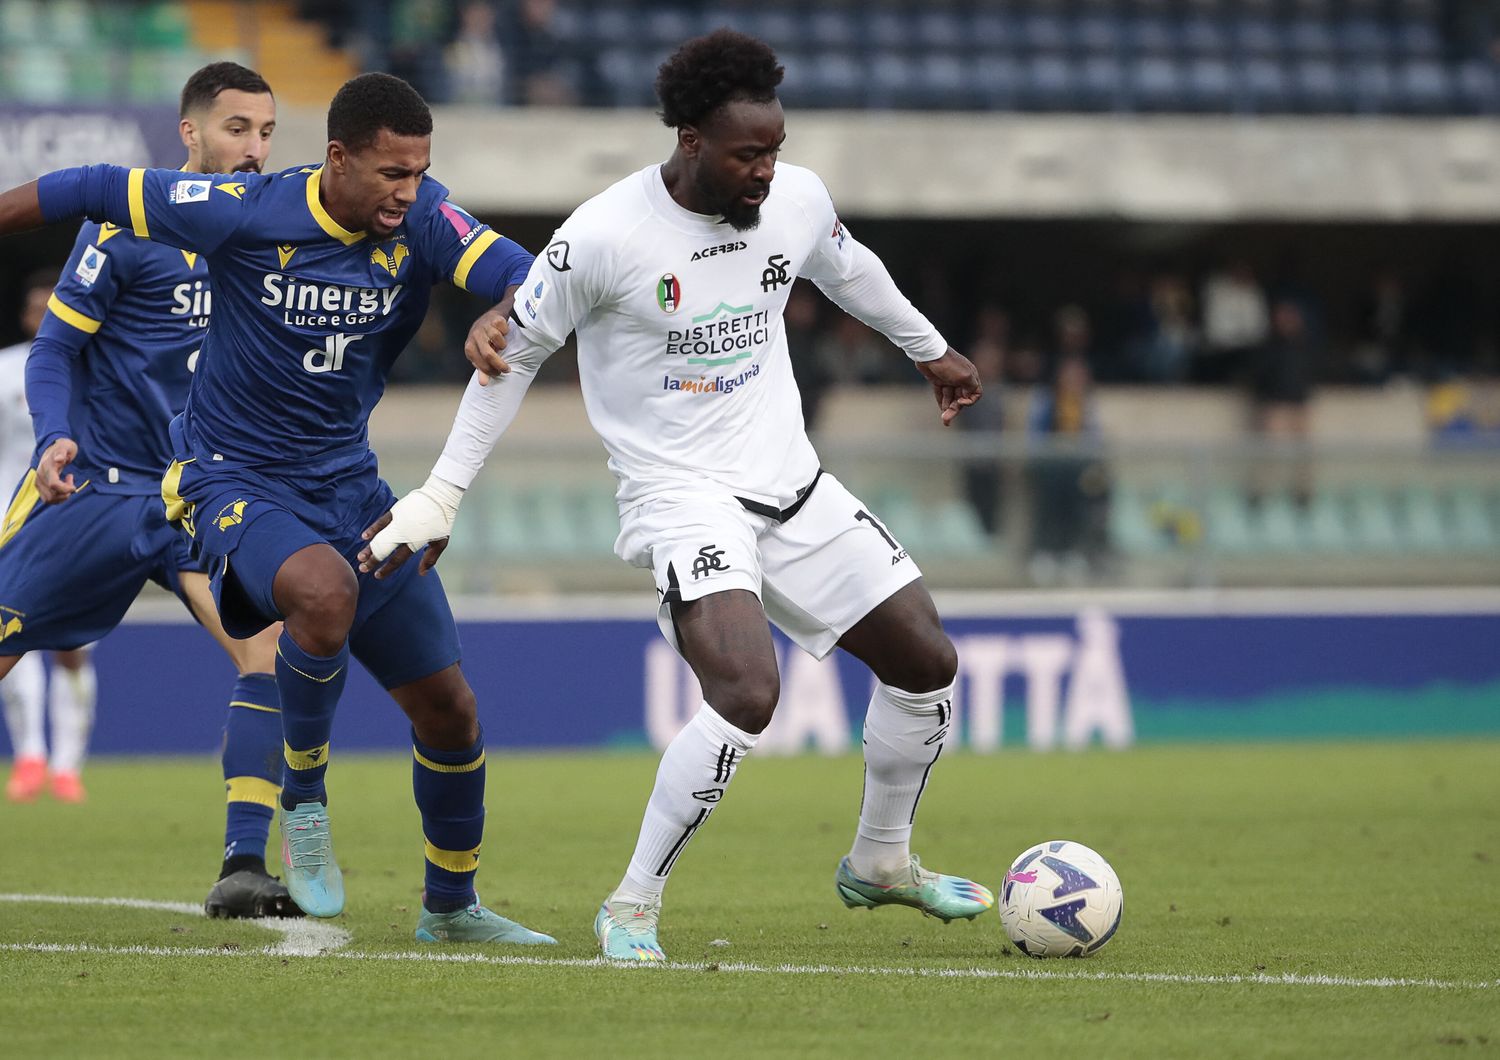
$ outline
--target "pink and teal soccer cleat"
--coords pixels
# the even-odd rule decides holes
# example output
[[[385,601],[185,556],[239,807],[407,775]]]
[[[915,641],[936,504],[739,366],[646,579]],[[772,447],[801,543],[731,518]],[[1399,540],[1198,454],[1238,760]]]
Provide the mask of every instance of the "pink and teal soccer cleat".
[[[882,884],[861,879],[852,872],[847,857],[841,860],[836,875],[836,890],[841,900],[850,908],[874,908],[881,905],[903,905],[919,909],[926,915],[950,922],[955,919],[972,919],[994,906],[994,896],[987,888],[968,879],[936,873],[922,868],[918,858],[912,855],[909,876],[897,882]]]
[[[637,962],[665,962],[667,958],[657,941],[657,926],[661,908],[659,900],[647,905],[617,901],[612,893],[600,907],[594,923],[594,929],[602,954],[610,960]]]
[[[319,802],[299,803],[292,811],[282,810],[280,824],[283,839],[282,858],[288,892],[297,906],[310,916],[322,918],[336,917],[344,910],[345,898],[342,873],[333,856],[327,808]]]

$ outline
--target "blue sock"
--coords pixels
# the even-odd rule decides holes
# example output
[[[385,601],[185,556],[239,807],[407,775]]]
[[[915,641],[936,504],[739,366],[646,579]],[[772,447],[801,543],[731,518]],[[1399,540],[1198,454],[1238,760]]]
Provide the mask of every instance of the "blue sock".
[[[254,863],[263,868],[268,834],[281,785],[283,766],[280,702],[274,676],[267,673],[241,675],[233,688],[225,727],[222,764],[227,800],[223,875]]]
[[[484,825],[485,758],[482,733],[471,747],[457,751],[437,751],[422,744],[413,732],[414,757],[412,790],[421,815],[426,854],[424,907],[431,912],[454,912],[475,902],[474,882]]]
[[[286,767],[281,799],[282,808],[290,810],[300,803],[313,802],[327,803],[324,781],[329,752],[329,744],[335,709],[346,679],[349,651],[347,640],[334,656],[322,657],[307,654],[284,629],[277,642],[276,681],[281,700],[284,756]]]

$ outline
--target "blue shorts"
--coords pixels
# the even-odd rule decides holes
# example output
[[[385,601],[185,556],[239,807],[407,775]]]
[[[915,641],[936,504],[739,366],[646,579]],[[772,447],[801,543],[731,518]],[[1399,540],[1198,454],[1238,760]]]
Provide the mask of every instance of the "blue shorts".
[[[189,542],[165,521],[161,498],[101,492],[88,482],[68,499],[53,506],[42,503],[37,493],[34,469],[23,478],[9,506],[0,538],[0,655],[19,655],[36,649],[67,650],[90,644],[114,630],[147,581],[155,581],[186,601],[178,575],[203,570],[190,553]]]
[[[194,551],[208,570],[221,621],[229,635],[243,639],[284,618],[273,597],[274,578],[284,563],[296,552],[319,543],[330,544],[354,567],[360,594],[349,638],[351,652],[386,690],[393,689],[446,669],[461,659],[458,629],[436,572],[420,577],[414,561],[383,581],[358,572],[356,556],[364,546],[361,532],[394,504],[394,494],[378,476],[373,459],[335,475],[311,466],[306,477],[294,482],[244,468],[194,460],[173,461],[162,488],[169,515],[191,535]]]

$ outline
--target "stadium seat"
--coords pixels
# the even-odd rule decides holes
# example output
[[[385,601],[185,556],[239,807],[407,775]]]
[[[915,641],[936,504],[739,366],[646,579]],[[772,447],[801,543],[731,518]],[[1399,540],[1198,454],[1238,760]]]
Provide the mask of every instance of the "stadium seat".
[[[1400,111],[1417,114],[1432,114],[1445,112],[1449,107],[1451,92],[1451,82],[1446,68],[1442,63],[1432,60],[1413,60],[1400,65],[1396,75],[1397,101]]]
[[[659,60],[637,48],[613,48],[601,53],[597,67],[606,98],[613,107],[641,107],[654,105],[653,83]]]
[[[1260,15],[1246,14],[1238,17],[1232,24],[1232,36],[1236,50],[1246,56],[1262,57],[1275,56],[1281,51],[1282,43],[1279,27],[1272,19]]]
[[[1109,510],[1108,527],[1110,542],[1115,549],[1124,554],[1149,554],[1162,551],[1166,546],[1166,536],[1153,526],[1149,507],[1139,489],[1127,483],[1119,483],[1114,489]]]
[[[1212,491],[1207,500],[1205,508],[1207,540],[1213,551],[1229,554],[1242,554],[1253,550],[1255,543],[1251,527],[1249,510],[1244,497],[1239,490],[1223,486]]]
[[[1228,52],[1230,44],[1229,24],[1220,16],[1204,13],[1188,15],[1181,23],[1178,38],[1181,49],[1186,53],[1192,55],[1221,57]]]
[[[1286,32],[1286,44],[1289,51],[1296,55],[1324,57],[1332,54],[1335,50],[1336,44],[1332,25],[1321,18],[1300,17],[1291,20],[1288,24]]]
[[[1356,17],[1343,20],[1338,24],[1335,39],[1339,47],[1346,55],[1368,58],[1385,58],[1391,50],[1390,33],[1378,19],[1367,17]]]
[[[1075,50],[1086,53],[1104,53],[1117,51],[1125,37],[1125,23],[1114,13],[1102,9],[1081,14],[1070,23],[1070,36]]]
[[[47,35],[49,43],[70,50],[96,47],[97,33],[94,13],[90,5],[82,0],[52,0],[47,9],[48,18]]]
[[[806,44],[816,51],[838,50],[843,51],[851,50],[858,46],[858,41],[855,22],[845,10],[820,7],[805,14],[802,31],[806,34]]]
[[[913,49],[915,42],[911,21],[903,10],[881,8],[867,13],[864,20],[864,38],[866,48],[873,51],[888,51],[892,52]]]
[[[929,10],[924,8],[915,12],[912,33],[917,45],[924,49],[936,51],[954,51],[963,47],[967,44],[965,23],[959,13],[951,10]]]
[[[1025,79],[1022,88],[1022,102],[1029,109],[1052,111],[1069,109],[1074,105],[1078,94],[1078,84],[1076,72],[1066,56],[1054,53],[1043,53],[1030,56],[1024,65]]]
[[[1059,12],[1050,9],[1032,10],[1022,17],[1020,27],[1021,41],[1026,48],[1038,51],[1060,52],[1066,50],[1069,44],[1069,36],[1067,23]]]
[[[1174,59],[1166,56],[1154,55],[1138,58],[1132,67],[1130,81],[1130,98],[1135,109],[1142,111],[1175,111],[1184,109],[1185,98],[1183,73]]]
[[[531,532],[522,511],[520,499],[514,488],[502,483],[485,485],[482,534],[488,550],[501,559],[527,556],[531,550],[528,536]]]
[[[1347,80],[1331,60],[1319,57],[1302,59],[1295,64],[1293,73],[1298,109],[1314,113],[1329,113],[1352,107],[1352,102],[1346,92]]]
[[[1405,548],[1413,552],[1435,554],[1444,553],[1450,546],[1449,533],[1444,514],[1435,492],[1431,488],[1423,486],[1411,486],[1406,489],[1401,499],[1401,518],[1399,524],[1402,542]]]
[[[1085,56],[1079,65],[1077,99],[1084,109],[1095,111],[1105,111],[1124,108],[1128,102],[1126,70],[1120,59],[1107,53]]]
[[[929,518],[928,545],[934,555],[961,557],[982,555],[990,551],[994,545],[986,535],[975,511],[967,501],[951,498],[938,504]]]
[[[579,43],[601,50],[613,48],[628,50],[638,39],[639,19],[635,13],[615,4],[601,4],[592,9],[581,22],[580,27],[584,35]]]
[[[1462,551],[1489,553],[1500,544],[1500,534],[1487,509],[1483,497],[1478,490],[1466,485],[1453,489],[1446,499],[1447,516],[1452,532],[1452,540],[1455,548]]]
[[[862,106],[864,102],[865,70],[863,65],[847,53],[826,53],[818,56],[811,65],[808,75],[808,80],[814,91],[817,106],[831,108],[850,108]]]
[[[63,50],[40,44],[32,44],[11,53],[9,67],[11,90],[17,100],[33,103],[59,103],[68,99],[70,83],[70,66],[68,58]]]
[[[1187,62],[1183,77],[1183,99],[1186,109],[1205,112],[1229,111],[1233,109],[1235,96],[1235,84],[1233,68],[1227,60],[1216,56],[1199,56]]]
[[[1366,59],[1353,64],[1347,71],[1351,101],[1356,112],[1370,114],[1386,113],[1393,109],[1396,96],[1395,79],[1385,61],[1376,59]]]
[[[38,0],[0,0],[0,42],[11,47],[43,42],[47,37],[44,5]]]
[[[1023,42],[1015,17],[1005,9],[981,8],[972,15],[967,27],[969,41],[976,50],[1009,52],[1019,48]]]
[[[1387,496],[1377,487],[1366,486],[1355,489],[1351,503],[1351,518],[1352,538],[1359,547],[1369,551],[1388,552],[1397,550],[1401,543],[1394,514]]]
[[[1153,56],[1164,56],[1172,54],[1178,47],[1179,33],[1175,20],[1164,16],[1144,15],[1129,20],[1126,25],[1125,38],[1127,46],[1138,55]]]
[[[1252,515],[1252,525],[1255,542],[1258,548],[1268,552],[1285,553],[1298,551],[1302,547],[1304,539],[1301,514],[1292,499],[1286,493],[1275,493],[1263,498]]]
[[[1252,58],[1242,63],[1237,72],[1237,95],[1242,109],[1255,113],[1276,113],[1288,110],[1292,100],[1291,86],[1283,68],[1278,62],[1264,58]]]
[[[910,103],[918,108],[941,110],[961,110],[976,106],[977,101],[970,64],[966,63],[955,54],[937,52],[924,55],[917,60],[914,67]]]
[[[1494,65],[1485,61],[1473,60],[1459,65],[1454,72],[1453,87],[1453,97],[1457,111],[1466,114],[1493,114],[1500,110],[1500,86]]]
[[[901,109],[915,106],[916,86],[916,71],[914,61],[906,54],[894,52],[882,52],[871,55],[867,61],[866,98],[868,105],[881,109]]]
[[[776,49],[805,47],[806,37],[803,20],[791,10],[772,7],[762,9],[738,10],[727,23],[765,41]],[[715,25],[726,24],[718,21]]]
[[[1022,95],[1025,75],[1020,64],[1013,55],[1005,52],[988,52],[976,57],[972,69],[973,88],[981,106],[994,110],[1010,110],[1019,108]]]
[[[641,40],[653,47],[668,49],[673,49],[683,41],[695,36],[702,31],[700,21],[689,12],[679,8],[651,5],[644,11],[638,31]]]
[[[1395,26],[1394,39],[1396,50],[1406,57],[1434,59],[1441,56],[1443,49],[1442,38],[1435,24],[1429,21],[1417,19],[1407,19],[1400,22]]]
[[[1305,543],[1309,549],[1321,552],[1334,553],[1347,551],[1351,546],[1347,514],[1341,497],[1335,492],[1324,489],[1316,492],[1310,500],[1305,522]]]

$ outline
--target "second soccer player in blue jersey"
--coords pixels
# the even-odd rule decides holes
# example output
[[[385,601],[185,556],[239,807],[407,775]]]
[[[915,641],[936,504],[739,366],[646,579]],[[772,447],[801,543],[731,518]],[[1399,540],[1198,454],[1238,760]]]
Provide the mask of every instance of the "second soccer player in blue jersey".
[[[332,851],[325,784],[333,716],[352,654],[386,687],[411,719],[414,749],[413,784],[426,842],[425,888],[418,940],[553,942],[480,906],[474,888],[484,820],[485,759],[474,694],[462,676],[456,626],[438,578],[410,575],[378,581],[355,573],[362,531],[394,503],[367,442],[367,423],[392,363],[424,319],[432,286],[445,280],[500,303],[527,273],[532,256],[449,202],[443,185],[426,178],[432,124],[428,106],[408,84],[386,74],[366,74],[347,82],[330,104],[324,163],[271,174],[203,175],[101,166],[58,171],[0,197],[0,233],[78,215],[109,221],[155,241],[201,253],[214,279],[214,310],[185,410],[172,425],[175,458],[162,484],[168,518],[185,529],[212,569],[212,586],[224,626],[232,635],[248,636],[281,618],[275,675],[282,706],[285,766],[281,827],[288,889],[299,906],[312,916],[338,916],[345,904],[342,878]]]

